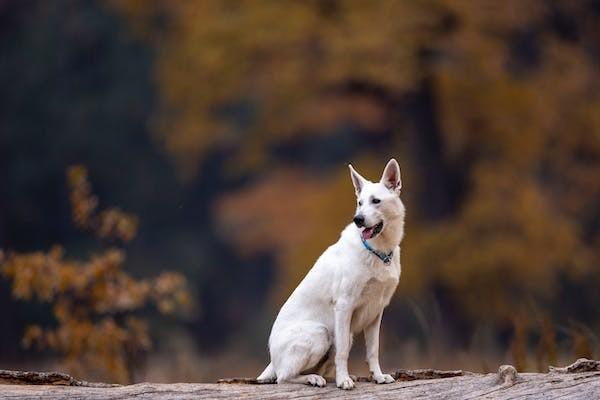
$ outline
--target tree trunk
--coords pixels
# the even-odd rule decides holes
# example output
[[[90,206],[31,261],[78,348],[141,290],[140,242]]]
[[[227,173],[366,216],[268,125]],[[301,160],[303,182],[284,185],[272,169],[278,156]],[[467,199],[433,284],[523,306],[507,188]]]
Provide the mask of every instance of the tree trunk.
[[[482,374],[458,371],[418,370],[399,370],[394,374],[397,381],[391,384],[379,385],[372,383],[365,377],[358,377],[356,388],[351,391],[342,391],[330,383],[324,389],[294,384],[258,384],[254,379],[236,378],[222,380],[215,384],[199,383],[186,383],[166,384],[144,383],[123,386],[80,381],[66,374],[12,371],[0,371],[0,397],[4,399],[28,399],[33,398],[56,399],[125,399],[129,398],[146,399],[222,399],[226,398],[265,399],[347,398],[358,399],[409,399],[421,397],[431,399],[453,398],[470,399],[554,398],[563,397],[578,399],[600,399],[600,361],[581,359],[564,368],[549,367],[550,373],[528,373],[518,374],[514,367],[507,365],[501,366],[497,374]]]

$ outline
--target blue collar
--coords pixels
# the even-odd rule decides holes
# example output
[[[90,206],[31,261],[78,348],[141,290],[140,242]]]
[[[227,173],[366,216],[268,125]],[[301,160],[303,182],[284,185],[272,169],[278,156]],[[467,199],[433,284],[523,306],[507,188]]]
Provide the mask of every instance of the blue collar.
[[[375,255],[381,260],[383,261],[385,265],[389,265],[391,262],[393,253],[393,249],[389,254],[387,254],[381,251],[375,249],[371,247],[365,239],[361,237],[362,242],[365,248],[369,251]]]

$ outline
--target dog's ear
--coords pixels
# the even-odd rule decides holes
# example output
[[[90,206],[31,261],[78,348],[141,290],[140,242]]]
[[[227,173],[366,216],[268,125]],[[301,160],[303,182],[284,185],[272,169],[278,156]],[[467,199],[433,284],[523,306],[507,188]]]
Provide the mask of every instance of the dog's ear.
[[[350,170],[352,182],[355,188],[356,194],[359,195],[366,182],[366,179],[361,176],[352,166],[350,163],[348,166]]]
[[[402,185],[401,182],[400,168],[396,160],[392,158],[387,164],[383,172],[380,182],[386,186],[389,190],[394,191],[399,191]]]

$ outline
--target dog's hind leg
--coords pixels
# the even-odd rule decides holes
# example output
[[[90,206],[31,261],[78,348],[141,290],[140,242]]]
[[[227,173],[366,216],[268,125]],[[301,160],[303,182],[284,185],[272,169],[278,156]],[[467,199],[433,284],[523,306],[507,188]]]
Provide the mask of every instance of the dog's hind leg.
[[[310,322],[302,322],[286,329],[271,344],[271,357],[278,383],[299,383],[322,387],[326,385],[326,381],[322,376],[315,374],[302,374],[316,366],[325,355],[331,346],[331,340],[326,327],[324,325]]]
[[[274,383],[276,380],[276,376],[275,371],[272,365],[272,363],[269,363],[268,365],[262,373],[257,377],[257,381],[263,383]]]
[[[335,352],[332,346],[324,357],[316,367],[315,370],[317,371],[316,373],[326,378],[332,378],[335,382],[335,362],[334,360]]]

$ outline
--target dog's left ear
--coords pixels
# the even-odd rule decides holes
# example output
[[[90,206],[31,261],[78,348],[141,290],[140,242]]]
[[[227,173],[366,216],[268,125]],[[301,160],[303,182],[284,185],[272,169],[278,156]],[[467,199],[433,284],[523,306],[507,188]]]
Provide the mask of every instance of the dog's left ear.
[[[388,189],[392,191],[399,192],[402,186],[401,181],[400,168],[396,160],[392,158],[387,164],[383,172],[380,182],[385,185]]]

